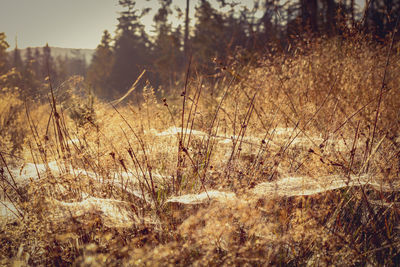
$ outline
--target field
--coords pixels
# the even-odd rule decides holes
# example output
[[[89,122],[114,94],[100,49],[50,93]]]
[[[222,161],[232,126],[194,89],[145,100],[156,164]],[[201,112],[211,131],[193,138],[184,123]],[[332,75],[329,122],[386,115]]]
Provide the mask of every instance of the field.
[[[48,102],[24,102],[12,94],[3,94],[0,102],[1,186],[0,264],[16,266],[37,265],[122,266],[209,265],[213,266],[308,265],[397,265],[400,261],[399,219],[400,125],[400,45],[383,45],[355,37],[348,40],[336,38],[300,44],[289,53],[265,55],[251,64],[242,64],[240,60],[221,67],[219,76],[212,79],[195,74],[194,67],[189,69],[184,83],[160,98],[148,84],[140,95],[141,102],[117,101],[109,103],[88,99],[72,90],[79,81],[71,81],[69,96],[49,92]]]

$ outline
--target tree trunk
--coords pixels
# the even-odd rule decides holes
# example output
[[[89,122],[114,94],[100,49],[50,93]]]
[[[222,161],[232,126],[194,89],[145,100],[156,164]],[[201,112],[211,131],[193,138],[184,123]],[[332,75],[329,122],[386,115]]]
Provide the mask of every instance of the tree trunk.
[[[189,4],[190,0],[187,0],[186,3],[186,8],[185,21],[185,25],[184,42],[184,52],[185,62],[188,62],[189,52],[188,42],[189,36]]]
[[[350,8],[351,16],[352,26],[356,25],[355,24],[355,18],[354,11],[355,1],[353,0],[351,0],[350,4]]]
[[[336,21],[335,17],[336,13],[335,4],[334,0],[326,0],[327,7],[326,10],[326,19],[327,29],[328,34],[334,34],[336,26],[335,28],[335,25]]]
[[[318,25],[317,21],[318,9],[317,0],[301,0],[302,21],[303,27],[304,29],[309,30],[313,33],[317,33],[318,31]]]

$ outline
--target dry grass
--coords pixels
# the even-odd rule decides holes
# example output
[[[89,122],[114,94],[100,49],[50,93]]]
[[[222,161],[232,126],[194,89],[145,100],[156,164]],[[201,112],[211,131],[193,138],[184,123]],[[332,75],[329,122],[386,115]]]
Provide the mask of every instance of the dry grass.
[[[28,104],[28,111],[16,96],[12,102],[1,101],[2,157],[1,189],[2,221],[0,232],[2,264],[57,265],[146,265],[151,266],[184,265],[397,265],[400,260],[399,220],[400,122],[400,57],[398,45],[392,48],[388,58],[389,46],[380,46],[364,39],[347,39],[316,40],[308,45],[299,46],[289,55],[268,55],[255,66],[233,64],[225,69],[223,77],[211,82],[199,77],[188,79],[184,89],[159,102],[149,84],[143,92],[142,103],[111,105],[94,101],[95,114],[69,117],[70,111],[51,97],[49,103],[35,106]],[[11,116],[11,104],[18,112],[16,118]],[[12,132],[7,120],[16,125]],[[18,149],[19,157],[11,157]]]

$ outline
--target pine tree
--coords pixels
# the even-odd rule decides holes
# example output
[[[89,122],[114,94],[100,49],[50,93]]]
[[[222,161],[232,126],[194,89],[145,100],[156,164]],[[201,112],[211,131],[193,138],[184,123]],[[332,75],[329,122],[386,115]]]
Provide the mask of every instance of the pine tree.
[[[213,71],[213,64],[212,62],[213,58],[219,58],[223,56],[224,52],[224,42],[226,45],[226,40],[224,40],[224,21],[222,15],[215,10],[207,0],[201,0],[200,6],[196,8],[195,16],[197,20],[195,25],[194,36],[191,41],[192,45],[193,57],[196,63],[199,64],[199,69],[209,73]]]
[[[44,77],[43,75],[41,65],[42,67],[42,56],[38,47],[37,49],[36,47],[35,52],[33,58],[32,66],[33,72],[34,70],[35,75],[39,81],[43,81]]]
[[[308,31],[306,32],[314,33],[318,32],[318,22],[317,24],[318,9],[317,0],[302,0],[300,1],[301,5],[301,9],[302,23],[303,31]],[[334,16],[332,16],[332,9],[328,8],[327,16],[328,22],[329,24],[333,23]],[[330,5],[335,1],[334,0],[326,0],[329,6]]]
[[[25,65],[29,63],[32,63],[33,59],[32,51],[31,47],[28,47],[26,50],[25,61]]]
[[[6,40],[6,36],[4,32],[0,32],[0,75],[5,74],[8,70],[9,69],[8,62],[8,56],[6,51],[9,47],[9,46]]]
[[[52,56],[51,55],[51,49],[47,43],[43,48],[42,61],[42,67],[41,65],[42,73],[43,77],[49,77],[52,84],[55,88],[57,86],[59,81],[58,78],[55,64]]]
[[[223,14],[212,7],[209,1],[205,0],[201,0],[200,4],[196,9],[196,21],[193,38],[191,40],[191,44],[193,48],[193,58],[201,70],[207,73],[214,73],[215,65],[212,59],[217,59],[221,64],[227,61],[229,56],[233,54],[235,49],[240,46],[245,47],[247,35],[246,32],[246,27],[243,19],[235,17],[234,4],[231,5],[231,9],[228,13]],[[222,5],[227,4],[223,2]]]
[[[70,69],[69,76],[72,75],[77,75],[84,76],[86,72],[86,61],[84,57],[78,49],[74,49],[76,50],[72,50],[73,57],[68,61],[69,69]]]
[[[396,23],[399,18],[400,10],[400,0],[385,0],[383,1],[371,1],[369,7],[367,11],[365,23],[364,25],[365,31],[373,34],[381,40],[382,40],[395,30]],[[399,40],[399,34],[397,34],[397,40]],[[399,27],[400,23],[399,21],[397,27]]]
[[[159,83],[165,86],[172,86],[176,81],[177,72],[182,71],[181,64],[183,55],[181,51],[181,45],[180,26],[174,31],[172,31],[172,25],[168,21],[168,16],[173,13],[170,7],[172,0],[168,0],[166,1],[160,1],[161,6],[154,18],[156,35],[153,52],[153,57],[154,59],[153,64],[157,73]]]
[[[63,55],[65,56],[58,55],[55,61],[57,68],[58,79],[62,82],[66,81],[70,75],[69,64],[69,60],[70,62],[68,55]]]
[[[22,71],[22,75],[24,82],[24,93],[25,97],[36,97],[40,84],[33,67],[34,59],[32,54],[32,50],[29,46],[26,51],[24,66],[23,73]]]
[[[96,95],[102,98],[111,98],[112,94],[110,86],[110,76],[114,63],[114,58],[113,51],[111,45],[112,38],[109,32],[105,30],[102,37],[101,42],[97,47],[87,72],[86,79],[89,84],[93,89]]]
[[[20,51],[18,48],[17,43],[13,51],[12,62],[12,67],[16,68],[17,71],[22,72],[23,68],[23,63]]]
[[[113,90],[112,95],[119,96],[126,92],[144,69],[146,69],[151,62],[150,51],[150,43],[149,41],[143,25],[140,20],[150,9],[143,9],[141,13],[136,7],[136,2],[132,0],[120,0],[119,4],[126,10],[120,13],[119,22],[117,26],[115,45],[114,48],[115,62],[112,69],[110,77],[110,84]]]
[[[2,92],[8,92],[20,94],[22,83],[21,75],[20,72],[10,65],[8,57],[9,57],[7,51],[6,51],[9,46],[6,40],[6,36],[4,33],[0,33],[0,87]]]

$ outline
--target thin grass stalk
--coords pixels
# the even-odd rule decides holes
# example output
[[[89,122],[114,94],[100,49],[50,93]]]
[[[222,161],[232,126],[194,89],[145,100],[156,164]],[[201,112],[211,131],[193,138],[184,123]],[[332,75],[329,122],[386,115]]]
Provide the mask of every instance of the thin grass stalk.
[[[189,154],[186,148],[183,148],[183,151],[189,159],[192,164],[192,166],[193,166],[195,170],[199,180],[200,180],[202,187],[206,194],[209,200],[211,200],[211,199],[205,186],[204,181],[201,176],[195,163]]]
[[[128,143],[129,148],[128,149],[128,153],[133,161],[135,166],[138,167],[142,174],[142,176],[146,184],[149,191],[152,191],[152,188],[146,176],[146,173],[140,163],[129,141],[128,137],[125,132],[124,130],[123,132]],[[140,175],[138,172],[137,173],[138,179]],[[143,196],[144,198],[144,193]],[[137,172],[137,169],[136,170]]]
[[[49,65],[48,59],[46,63],[47,66],[48,78],[51,95],[51,105],[53,106],[54,112],[53,114],[54,116],[56,127],[56,138],[58,138],[62,154],[66,153],[65,152],[65,148],[64,137],[60,123],[60,115],[57,110],[56,101],[54,94],[53,86],[51,81]]]
[[[22,213],[14,202],[11,202],[16,209],[19,214],[17,214],[5,204],[0,199],[0,204],[1,204],[8,210],[12,213],[18,218],[22,219],[24,218],[23,213]],[[11,199],[9,195],[5,192],[4,192],[8,199],[11,201]]]
[[[6,169],[10,176],[12,183],[7,179],[4,177],[2,177],[3,181],[5,181],[19,196],[22,201],[24,198],[22,194],[20,192],[18,188],[18,186],[12,174],[12,173],[9,168],[7,163],[4,158],[1,152],[0,153],[0,157]],[[4,176],[4,174],[1,175]]]
[[[281,85],[281,88],[285,95],[288,99],[292,110],[295,115],[298,116],[298,113],[295,107],[293,99],[291,97],[285,88],[282,78],[279,75],[278,77],[279,81]]]
[[[45,138],[48,138],[49,133],[49,129],[52,116],[53,112],[53,109],[51,105],[50,106],[51,108],[49,116],[46,127]],[[49,103],[50,105],[50,100],[48,97]]]
[[[254,110],[254,101],[257,94],[256,92],[253,97],[252,101],[250,104],[250,108],[249,113],[246,120],[246,117],[244,123],[242,126],[243,130],[241,134],[238,139],[240,139],[239,143],[238,150],[239,151],[237,156],[240,157],[240,155],[242,148],[243,140],[245,135],[248,128],[249,123],[253,112]]]
[[[71,156],[71,151],[68,144],[68,138],[71,139],[66,122],[63,109],[61,107],[60,114],[61,112],[60,120],[61,128],[64,138],[64,145],[66,149],[67,153],[67,158],[70,158]]]
[[[337,81],[337,75],[328,93],[321,104],[311,117],[306,121],[302,128],[299,128],[301,131],[297,133],[295,137],[293,139],[288,145],[285,149],[286,150],[290,145],[298,136],[300,132],[305,132],[306,128],[308,125],[315,117],[325,105],[335,86]],[[311,138],[309,138],[314,146],[319,147],[315,143]]]
[[[187,129],[185,131],[185,136],[184,133],[184,129],[185,129],[184,125],[184,121],[186,105],[186,100],[188,93],[188,84],[190,73],[191,64],[192,58],[190,57],[186,73],[185,79],[184,90],[181,95],[182,96],[183,96],[182,104],[181,121],[181,127],[180,146],[182,146],[185,142],[185,137]]]
[[[191,119],[191,122],[188,121],[190,121],[190,115],[188,118],[186,127],[188,128],[189,127],[189,123],[191,123],[190,126],[189,139],[188,137],[187,145],[185,146],[189,147],[191,139],[193,129],[194,125],[195,118],[198,106],[198,104],[202,89],[203,85],[203,79],[201,79],[200,83],[196,91],[195,92],[194,98],[192,102],[192,105],[190,110],[190,114],[191,116],[192,112],[192,108],[194,104],[194,109],[193,114],[194,114]]]
[[[154,202],[156,203],[158,209],[157,201],[154,183],[152,176],[152,171],[151,173],[152,168],[149,162],[147,155],[145,146],[143,141],[137,134],[129,123],[125,118],[118,110],[115,106],[111,104],[111,105],[114,109],[120,116],[127,125],[134,135],[139,142],[140,145],[143,152],[144,158],[146,164],[147,172],[148,172],[151,185],[151,190]]]
[[[39,151],[39,155],[40,155],[43,162],[46,163],[47,163],[47,154],[40,140],[39,133],[38,135],[37,129],[29,114],[28,106],[26,102],[25,103],[25,109],[26,115],[31,132],[36,145]]]
[[[135,81],[132,85],[130,89],[121,97],[120,98],[110,102],[108,103],[112,105],[112,106],[116,106],[120,103],[132,93],[143,76],[146,72],[146,70],[143,70],[142,72]]]
[[[266,113],[262,107],[260,105],[259,109],[255,107],[254,110],[260,123],[261,124],[263,129],[267,131],[268,129],[264,123],[264,121],[261,115],[261,113],[267,118]],[[278,110],[282,113],[285,118],[286,119],[292,123],[297,129],[297,123],[289,116],[276,104],[272,101],[269,102]],[[241,82],[242,82],[247,86],[252,89],[257,91],[258,89],[253,86],[252,85],[247,83],[243,78],[237,75],[233,74],[231,74],[235,77],[239,77]],[[308,140],[316,147],[318,147],[317,146],[313,140],[308,135],[303,129],[299,128],[299,129]],[[242,92],[245,94],[246,98],[250,101],[251,99],[250,95],[242,88]]]
[[[378,97],[380,96],[376,96],[371,99],[365,104],[357,110],[354,112],[343,121],[332,133],[333,134],[337,133],[339,130],[349,122],[351,121],[351,119],[362,111],[368,106],[373,103],[380,98]],[[382,93],[385,94],[392,90],[390,89],[392,88],[388,88],[387,90]]]
[[[35,168],[36,171],[37,173],[39,181],[41,178],[40,173],[37,167],[37,162],[34,156],[33,151],[31,144],[30,140],[29,142],[28,140],[28,145],[30,150],[30,154],[31,154],[32,158]]]
[[[58,156],[58,158],[62,158],[62,153],[60,150],[61,145],[59,144],[59,140],[57,137],[57,129],[55,121],[54,113],[54,109],[52,103],[52,102],[49,96],[48,95],[48,100],[51,110],[49,118],[49,122],[51,122],[52,123],[55,140],[56,151]],[[49,136],[47,136],[47,131],[46,134],[47,139],[44,140],[50,140]],[[53,153],[54,155],[54,150]]]
[[[282,158],[284,156],[283,155],[289,147],[299,135],[300,133],[304,133],[305,135],[305,130],[307,126],[314,118],[319,112],[325,104],[327,101],[336,83],[337,79],[337,77],[336,77],[333,84],[330,89],[328,93],[322,103],[314,113],[305,123],[302,130],[299,126],[300,121],[296,123],[295,127],[292,132],[293,134],[297,128],[301,130],[296,133],[294,137],[290,137],[287,145],[283,147],[282,148],[278,153]],[[274,169],[271,175],[270,176],[269,180],[272,180],[275,175],[280,164],[279,162],[276,162],[275,166],[274,164]],[[308,138],[314,146],[319,148],[311,138]],[[312,150],[311,151],[315,153],[315,152],[316,151]]]
[[[228,94],[228,91],[230,88],[235,79],[233,76],[227,86],[214,114],[213,118],[209,127],[208,132],[205,150],[205,155],[207,155],[209,150],[211,138],[212,136],[217,135],[212,133],[213,128],[219,112],[221,109],[223,101],[224,101]]]
[[[393,48],[394,40],[397,30],[398,23],[400,18],[400,15],[398,15],[394,29],[392,33],[392,36],[390,46],[387,55],[385,67],[380,89],[379,97],[378,101],[375,115],[374,124],[371,141],[371,144],[369,154],[371,154],[372,150],[372,146],[374,142],[376,131],[378,120],[378,118],[380,114],[381,104],[383,96],[383,92],[386,86],[386,83],[385,83],[390,60],[391,53]],[[369,167],[368,163],[366,170],[368,172]]]
[[[187,93],[187,88],[190,72],[191,62],[192,58],[190,57],[188,65],[186,72],[185,80],[184,89],[181,95],[183,98],[182,102],[181,121],[181,133],[179,136],[178,148],[177,159],[177,170],[176,174],[177,180],[176,179],[177,184],[176,193],[178,193],[179,192],[182,180],[182,167],[184,164],[185,158],[182,154],[184,147],[184,138],[185,140],[184,131],[184,125],[185,109]]]
[[[206,174],[208,170],[213,152],[214,151],[215,139],[213,140],[208,140],[207,145],[205,152],[205,158],[204,163],[203,174],[202,178],[204,182],[206,175]],[[216,128],[216,134],[218,131],[219,127],[219,123],[218,121]],[[209,137],[208,135],[207,137]]]
[[[167,109],[171,118],[172,125],[177,125],[175,119],[174,115],[173,115],[171,110],[170,109],[166,99],[165,97],[162,101],[163,101],[163,104]]]
[[[350,156],[349,165],[347,169],[348,182],[350,182],[350,173],[353,167],[354,160],[356,152],[356,144],[358,140],[359,136],[359,131],[360,121],[358,121],[357,126],[355,133],[354,139],[353,140],[352,147],[350,152]]]
[[[240,146],[247,127],[248,121],[250,120],[251,114],[254,108],[254,105],[253,105],[257,92],[256,92],[250,102],[244,119],[238,134],[238,137],[233,139],[233,144],[230,156],[228,160],[224,171],[224,175],[229,179],[230,177],[230,173],[231,163],[234,158],[235,153],[236,151],[236,147],[239,141],[239,147],[238,149],[240,154],[241,147]],[[241,139],[241,141],[238,140]]]

